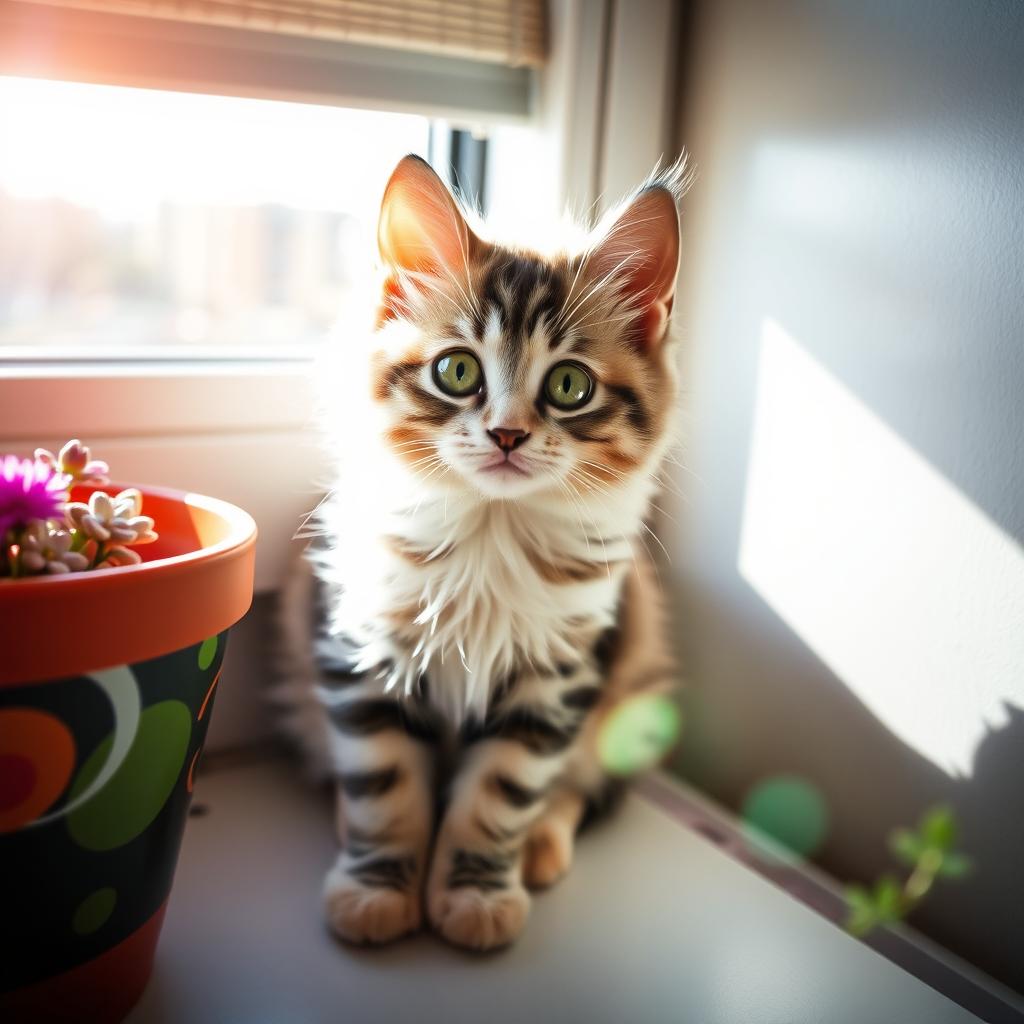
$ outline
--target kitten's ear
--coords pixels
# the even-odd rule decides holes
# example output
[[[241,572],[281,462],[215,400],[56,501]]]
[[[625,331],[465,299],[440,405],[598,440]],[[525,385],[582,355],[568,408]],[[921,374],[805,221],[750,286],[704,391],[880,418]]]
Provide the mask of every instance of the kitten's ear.
[[[589,257],[586,274],[594,282],[606,277],[612,287],[618,286],[640,313],[636,326],[636,340],[645,350],[657,347],[665,337],[674,299],[680,256],[680,226],[676,198],[670,190],[662,186],[645,188],[616,218]]]
[[[446,186],[427,163],[413,154],[400,160],[385,189],[378,227],[378,243],[382,259],[393,269],[436,274],[453,273],[463,279],[468,263],[481,244],[470,229]]]

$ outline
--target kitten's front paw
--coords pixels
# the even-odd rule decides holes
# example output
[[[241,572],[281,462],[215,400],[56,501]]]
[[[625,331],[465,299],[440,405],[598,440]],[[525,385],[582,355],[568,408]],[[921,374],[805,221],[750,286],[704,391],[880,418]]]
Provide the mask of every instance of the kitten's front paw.
[[[523,888],[517,886],[503,891],[484,891],[469,887],[438,890],[431,895],[429,911],[432,925],[446,939],[457,946],[478,950],[487,950],[506,945],[515,939],[523,929],[529,910],[529,896]]]
[[[562,878],[567,872],[571,864],[573,848],[572,834],[563,829],[542,824],[528,839],[524,855],[523,878],[525,884],[532,889],[547,888]]]
[[[325,910],[330,927],[343,940],[358,944],[383,944],[419,929],[422,919],[418,887],[414,887],[409,891],[366,886],[351,877],[339,863],[330,871],[325,879],[324,892]]]

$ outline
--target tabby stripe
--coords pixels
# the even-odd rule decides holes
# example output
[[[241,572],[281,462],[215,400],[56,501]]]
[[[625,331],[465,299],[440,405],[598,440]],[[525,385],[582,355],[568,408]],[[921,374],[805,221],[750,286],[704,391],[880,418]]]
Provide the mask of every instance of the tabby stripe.
[[[620,639],[620,634],[618,628],[613,626],[602,632],[593,649],[593,655],[598,666],[603,672],[608,670],[618,651]]]
[[[342,773],[339,778],[340,785],[346,796],[355,799],[371,797],[380,797],[394,787],[399,778],[399,772],[397,767],[393,766],[385,769],[371,771]]]
[[[606,779],[597,793],[588,796],[582,819],[577,831],[581,831],[612,812],[622,801],[628,790],[626,780],[619,778],[614,779]]]
[[[454,869],[459,870],[486,872],[495,872],[509,869],[514,862],[514,854],[507,853],[499,850],[488,853],[477,851],[468,851],[464,849],[455,849],[452,855],[452,865]]]
[[[559,753],[571,744],[578,730],[578,726],[561,726],[527,708],[514,708],[508,712],[488,718],[481,724],[471,719],[462,729],[462,739],[466,746],[487,739],[503,739],[521,743],[534,753],[544,755]]]
[[[364,675],[354,670],[359,660],[358,648],[343,636],[322,635],[315,638],[313,644],[313,660],[317,667],[321,684],[330,689],[347,686],[363,681]],[[325,607],[319,614],[326,617],[327,611]]]
[[[321,668],[317,681],[322,688],[330,693],[348,688],[365,681],[365,676],[361,674],[353,674],[342,671],[325,670]]]
[[[395,700],[383,699],[356,700],[329,708],[330,719],[339,730],[348,735],[363,736],[392,729],[402,731],[416,740],[435,741],[439,734],[436,722],[429,716],[409,708]]]
[[[515,855],[498,852],[487,854],[459,849],[455,849],[452,854],[451,867],[446,886],[451,889],[469,887],[490,891],[503,889],[508,887],[507,875],[515,861]]]
[[[472,823],[484,836],[493,842],[498,843],[508,842],[518,837],[522,833],[522,828],[503,828],[489,825],[478,816],[474,816]]]
[[[531,789],[521,785],[505,775],[498,773],[493,776],[493,782],[498,792],[506,802],[517,808],[526,808],[538,802],[544,798],[546,792],[542,789]]]
[[[519,343],[524,337],[525,315],[530,298],[547,285],[549,293],[553,275],[549,267],[539,259],[511,254],[497,265],[484,286],[484,297],[501,311],[501,319],[506,331],[506,338]],[[545,302],[553,302],[552,298],[545,297]],[[507,305],[503,297],[508,299]]]
[[[579,440],[598,443],[610,443],[613,438],[603,435],[595,435],[591,431],[605,424],[616,415],[617,411],[615,405],[607,404],[598,409],[560,420],[561,426]]]
[[[553,283],[549,281],[543,293],[534,298],[534,305],[529,311],[526,322],[525,331],[527,338],[532,337],[542,317],[547,315],[549,325],[561,303],[561,296]]]
[[[409,421],[428,423],[435,426],[439,426],[444,424],[459,412],[459,407],[440,398],[426,391],[418,385],[409,383],[406,388],[418,405],[417,414],[409,417]]]
[[[419,415],[409,416],[410,421],[429,423],[433,425],[442,425],[459,411],[459,407],[455,404],[446,401],[420,387],[417,382],[423,365],[414,361],[392,365],[379,377],[374,396],[379,401],[384,401],[398,391],[404,389],[419,406]]]
[[[407,887],[415,870],[416,862],[414,857],[379,857],[371,860],[357,863],[347,867],[348,874],[367,887],[394,889],[400,891]]]
[[[601,697],[601,687],[593,686],[582,686],[562,693],[560,698],[561,702],[565,707],[576,710],[585,711],[593,707]]]
[[[384,401],[402,386],[413,382],[420,371],[422,364],[415,362],[407,362],[392,365],[378,377],[374,392],[374,396],[377,401]]]
[[[626,406],[626,414],[629,422],[639,433],[646,433],[650,424],[650,418],[644,405],[637,394],[630,386],[622,385],[606,384],[606,389]]]

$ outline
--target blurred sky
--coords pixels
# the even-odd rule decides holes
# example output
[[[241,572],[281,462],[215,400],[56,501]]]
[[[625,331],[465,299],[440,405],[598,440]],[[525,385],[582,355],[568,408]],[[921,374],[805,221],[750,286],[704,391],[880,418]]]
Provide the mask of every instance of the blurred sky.
[[[411,150],[426,154],[429,121],[420,116],[271,101],[0,77],[0,187],[17,197],[57,197],[91,208],[116,221],[144,218],[162,200],[181,203],[256,205],[269,202],[325,211],[349,210],[367,203],[374,209],[396,160]]]

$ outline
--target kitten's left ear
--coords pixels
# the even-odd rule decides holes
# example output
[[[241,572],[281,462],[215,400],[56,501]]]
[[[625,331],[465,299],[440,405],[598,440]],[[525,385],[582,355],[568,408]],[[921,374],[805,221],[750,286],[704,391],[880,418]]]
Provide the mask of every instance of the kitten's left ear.
[[[430,166],[418,156],[410,155],[402,159],[393,173],[385,190],[378,227],[378,242],[382,258],[391,268],[435,275],[448,273],[464,278],[468,264],[482,244],[471,231],[449,190]]]
[[[673,304],[680,257],[680,224],[676,198],[668,188],[658,185],[644,189],[614,221],[591,255],[587,265],[589,278],[595,282],[607,276],[627,297],[640,314],[636,325],[636,341],[645,349],[654,349],[664,340]]]

